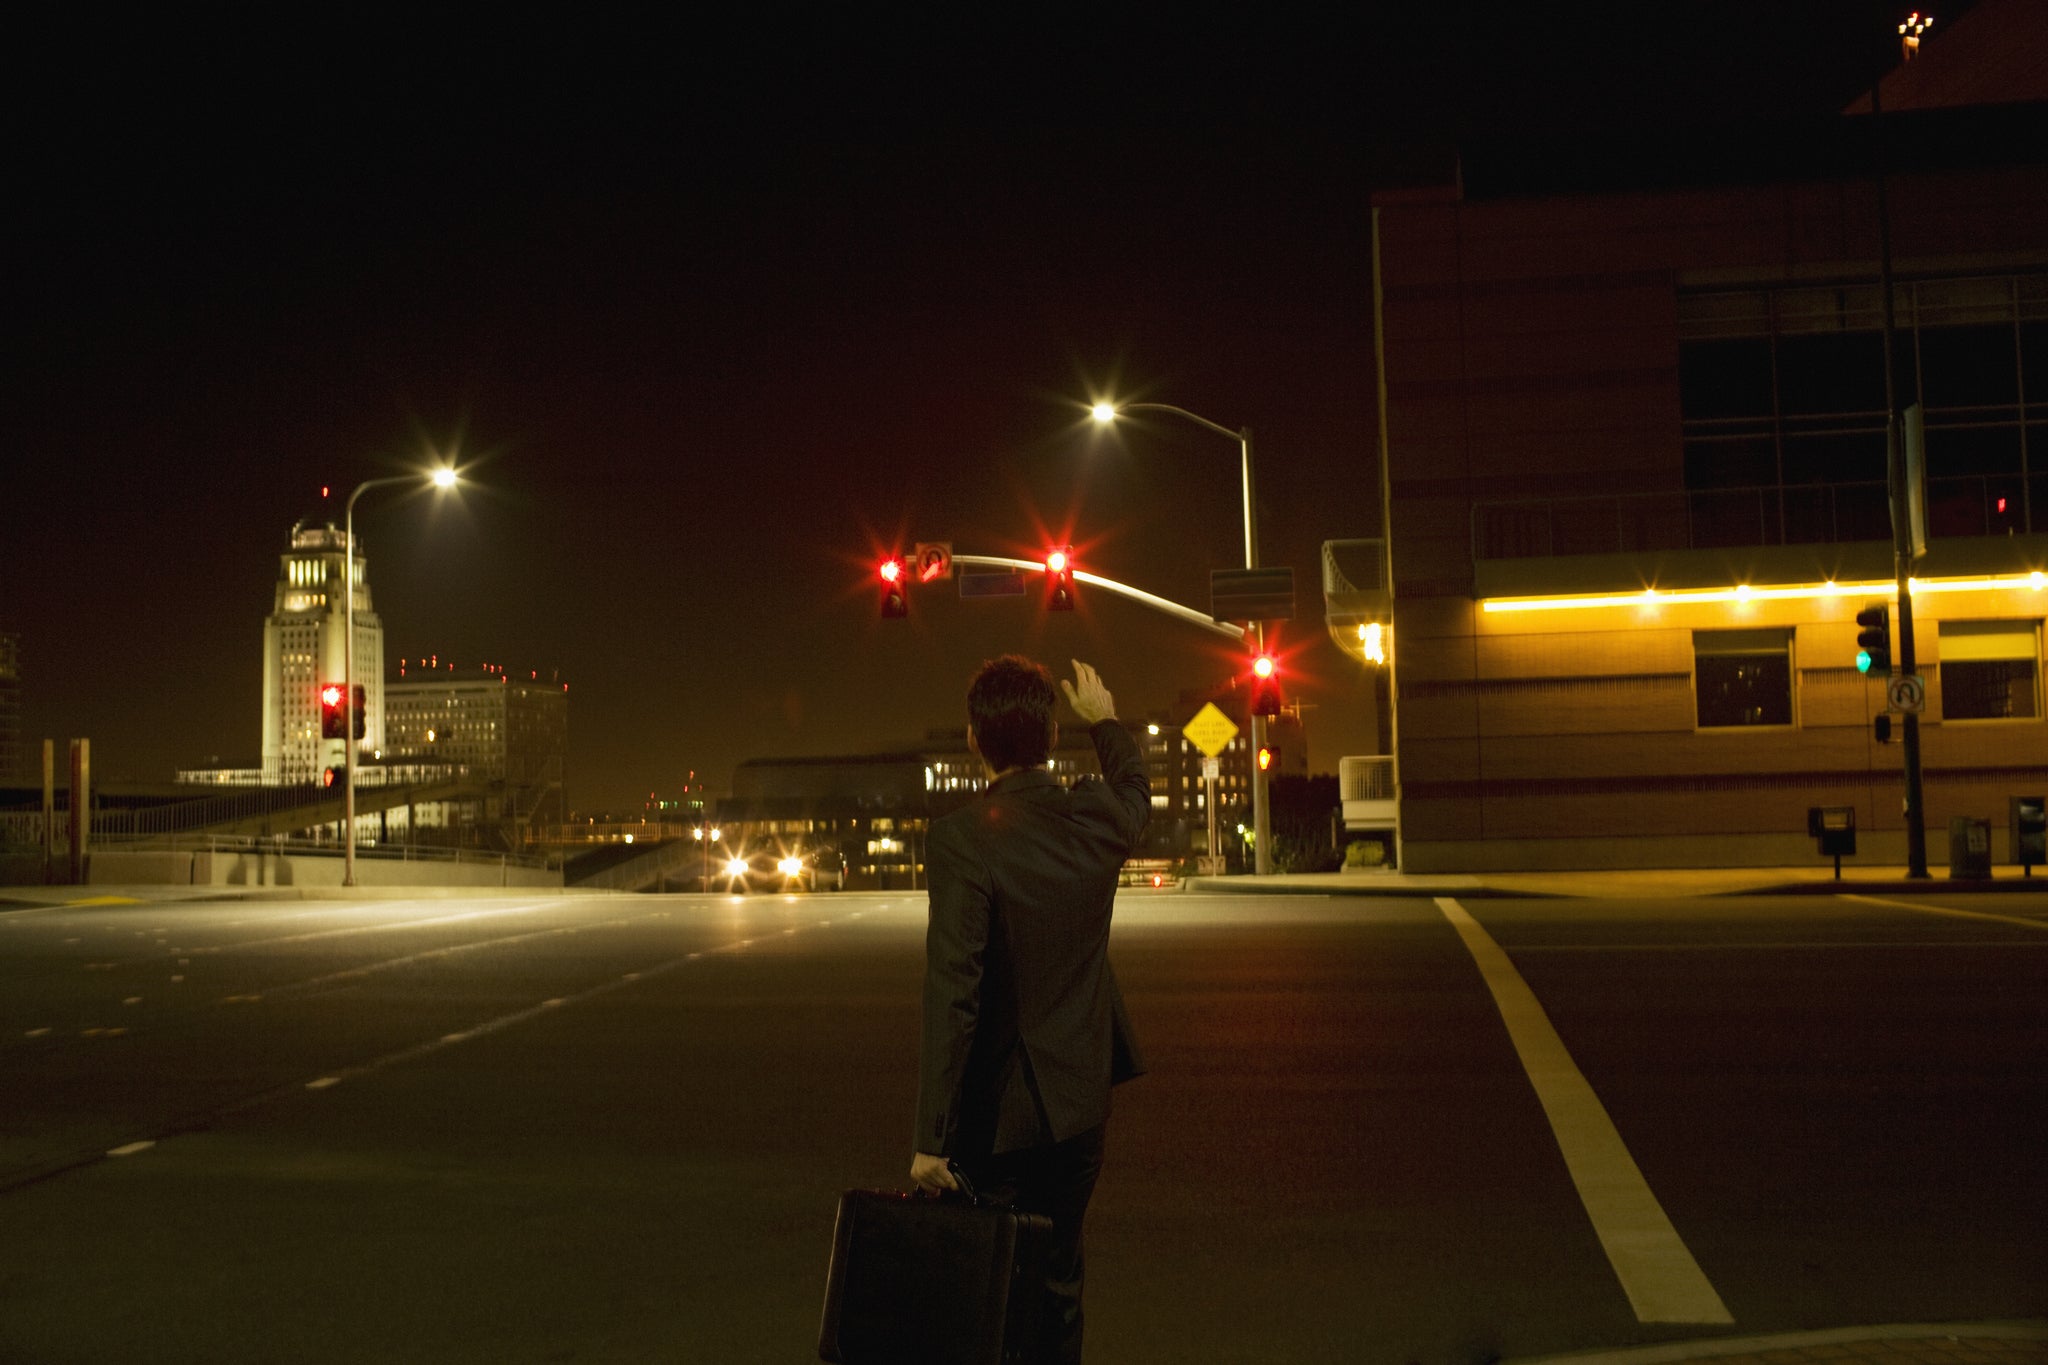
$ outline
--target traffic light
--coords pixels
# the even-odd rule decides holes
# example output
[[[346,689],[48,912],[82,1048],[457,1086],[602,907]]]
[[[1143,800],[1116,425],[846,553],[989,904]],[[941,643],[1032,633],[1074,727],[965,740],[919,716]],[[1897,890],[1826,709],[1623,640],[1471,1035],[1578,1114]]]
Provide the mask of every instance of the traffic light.
[[[1858,625],[1856,667],[1860,673],[1886,675],[1890,672],[1891,654],[1889,619],[1889,608],[1881,603],[1864,608],[1856,615]]]
[[[1261,745],[1258,750],[1256,757],[1257,765],[1260,771],[1266,771],[1270,769],[1274,760],[1274,750],[1269,746]]]
[[[1270,654],[1260,653],[1253,661],[1250,711],[1254,715],[1271,718],[1278,715],[1282,708],[1282,698],[1277,662]]]
[[[352,732],[351,737],[356,740],[362,740],[366,734],[366,685],[358,684],[353,687],[353,702],[351,710]]]
[[[346,765],[337,765],[325,768],[322,773],[321,784],[324,788],[334,789],[343,786],[346,779]]]
[[[900,558],[892,557],[881,562],[878,571],[883,587],[881,603],[881,614],[883,618],[907,618],[907,574],[906,567]]]
[[[346,737],[347,729],[346,713],[343,704],[345,689],[341,683],[327,683],[320,688],[319,695],[321,710],[321,734],[323,739],[338,739]]]
[[[1075,606],[1073,589],[1070,547],[1057,547],[1048,552],[1045,562],[1047,585],[1046,607],[1048,611],[1073,611]]]

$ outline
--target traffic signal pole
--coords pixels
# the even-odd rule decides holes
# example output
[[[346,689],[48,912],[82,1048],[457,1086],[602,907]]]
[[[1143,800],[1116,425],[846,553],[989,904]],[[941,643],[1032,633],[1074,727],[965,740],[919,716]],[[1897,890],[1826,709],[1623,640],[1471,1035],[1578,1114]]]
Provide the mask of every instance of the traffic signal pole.
[[[1894,547],[1900,667],[1901,676],[1914,676],[1917,670],[1910,572],[1914,551],[1911,532],[1910,499],[1918,495],[1907,479],[1903,421],[1897,397],[1894,354],[1895,318],[1890,224],[1884,155],[1880,79],[1872,84],[1872,131],[1875,150],[1882,317],[1883,368],[1886,402],[1887,468]],[[1908,878],[1929,878],[1924,814],[1919,714],[1908,711],[1901,718],[1905,794],[1903,807],[1908,857]]]

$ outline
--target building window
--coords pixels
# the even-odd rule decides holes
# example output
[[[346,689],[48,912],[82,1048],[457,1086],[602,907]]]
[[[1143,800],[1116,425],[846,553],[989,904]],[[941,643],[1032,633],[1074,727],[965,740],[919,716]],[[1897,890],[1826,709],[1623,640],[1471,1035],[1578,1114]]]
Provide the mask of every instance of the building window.
[[[1694,631],[1697,723],[1700,729],[1791,725],[1792,721],[1791,678],[1791,633],[1789,629]]]
[[[1939,622],[1941,705],[1944,721],[2034,719],[2040,716],[2038,693],[2039,623],[2035,621],[1991,621]]]

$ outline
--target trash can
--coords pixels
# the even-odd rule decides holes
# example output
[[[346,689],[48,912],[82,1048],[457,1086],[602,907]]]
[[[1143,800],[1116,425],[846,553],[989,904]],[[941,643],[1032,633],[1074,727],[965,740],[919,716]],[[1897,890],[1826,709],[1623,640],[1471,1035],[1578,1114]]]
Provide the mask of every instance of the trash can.
[[[1989,879],[1991,875],[1989,824],[1987,820],[1958,816],[1950,820],[1950,879]]]
[[[2031,867],[2036,864],[2048,864],[2048,799],[2040,796],[2011,796],[2009,800],[2009,860],[2021,864],[2027,876],[2031,876]]]

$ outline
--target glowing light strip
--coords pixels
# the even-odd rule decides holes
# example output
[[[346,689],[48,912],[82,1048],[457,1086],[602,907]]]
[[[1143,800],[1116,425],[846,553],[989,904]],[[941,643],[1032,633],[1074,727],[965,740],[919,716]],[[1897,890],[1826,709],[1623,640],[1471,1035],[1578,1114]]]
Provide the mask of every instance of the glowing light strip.
[[[1485,613],[1598,608],[1626,606],[1639,607],[1781,600],[1805,600],[1846,595],[1890,595],[1897,589],[1894,579],[1859,582],[1834,582],[1757,588],[1744,584],[1725,589],[1645,590],[1640,592],[1581,596],[1485,599],[1481,605]],[[1909,592],[1916,597],[1928,593],[2030,589],[2039,591],[2048,586],[2048,574],[2036,570],[2030,574],[1930,580],[1908,579]]]

